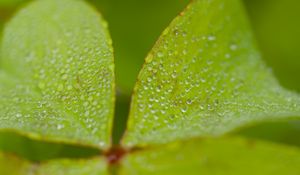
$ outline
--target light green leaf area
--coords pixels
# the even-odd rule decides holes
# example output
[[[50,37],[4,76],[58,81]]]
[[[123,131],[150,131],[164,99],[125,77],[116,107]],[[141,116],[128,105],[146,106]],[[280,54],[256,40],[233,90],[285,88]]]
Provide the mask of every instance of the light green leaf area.
[[[74,160],[60,159],[42,163],[33,163],[16,157],[11,155],[0,153],[0,174],[19,175],[76,175],[95,175],[104,174],[102,175],[108,174],[106,170],[106,163],[104,159],[100,158],[94,158],[87,160]]]
[[[38,167],[36,171],[36,175],[105,175],[109,174],[107,170],[107,166],[106,162],[104,158],[92,158],[94,159],[82,160],[66,160],[68,159],[62,160],[54,160],[43,164],[39,167]]]
[[[1,152],[0,153],[0,174],[18,175],[23,175],[30,174],[26,172],[29,172],[30,168],[30,163],[26,161],[23,161],[12,155],[5,154]]]
[[[238,175],[242,174],[249,175],[255,174],[260,175],[287,174],[292,175],[296,175],[300,173],[299,165],[300,163],[300,152],[297,148],[282,146],[270,143],[251,140],[247,140],[239,138],[219,138],[217,139],[199,139],[182,142],[171,143],[163,147],[158,147],[147,150],[148,151],[137,152],[125,158],[123,168],[120,174],[125,175],[130,175],[141,174],[145,175],[149,174],[162,175],[179,175],[183,174],[192,175],[204,174],[209,175]]]
[[[128,129],[122,144],[127,146],[165,143],[169,141],[197,137],[217,136],[247,125],[251,125],[256,123],[277,120],[283,120],[300,116],[300,97],[295,93],[287,91],[281,87],[263,62],[257,49],[240,1],[236,0],[194,0],[180,16],[176,18],[164,32],[146,59],[146,62],[139,75],[134,91],[128,125]]]
[[[99,14],[84,2],[79,0],[45,0],[34,2],[20,11],[6,26],[4,33],[1,52],[0,93],[0,128],[6,130],[16,130],[37,139],[49,139],[49,140],[84,144],[103,148],[108,146],[110,141],[114,102],[114,70],[111,40],[107,31],[107,25]]]

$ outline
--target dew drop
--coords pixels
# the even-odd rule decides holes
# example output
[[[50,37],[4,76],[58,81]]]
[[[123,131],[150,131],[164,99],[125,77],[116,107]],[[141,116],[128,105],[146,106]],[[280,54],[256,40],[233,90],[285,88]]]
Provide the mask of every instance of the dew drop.
[[[22,114],[18,113],[16,115],[17,119],[18,118],[22,117]]]
[[[185,107],[181,108],[181,112],[184,113],[188,112],[187,111],[187,109],[188,108]]]
[[[231,55],[227,53],[226,55],[225,53],[225,58],[230,58],[231,56]]]
[[[84,107],[88,106],[88,102],[84,102],[83,105]]]
[[[177,73],[175,72],[174,71],[171,75],[171,77],[175,79],[177,77]]]
[[[165,55],[161,52],[158,52],[157,55],[160,59],[161,58]]]
[[[237,45],[235,44],[231,44],[230,47],[231,50],[233,51],[237,50]]]
[[[89,117],[90,112],[88,111],[86,111],[84,115],[87,117],[88,115]]]
[[[210,35],[206,38],[210,41],[212,41],[216,40],[216,37],[212,35]]]
[[[66,80],[68,77],[68,75],[67,74],[63,74],[62,76],[62,80]]]
[[[189,99],[185,102],[189,105],[192,104],[192,100],[190,99]]]
[[[62,124],[58,124],[57,126],[57,130],[60,130],[64,128],[64,125]]]

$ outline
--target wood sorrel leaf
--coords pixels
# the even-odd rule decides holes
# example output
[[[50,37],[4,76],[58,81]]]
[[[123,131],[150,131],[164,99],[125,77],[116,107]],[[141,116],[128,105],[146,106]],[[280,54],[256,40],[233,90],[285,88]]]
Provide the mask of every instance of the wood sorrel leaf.
[[[220,138],[218,139],[198,139],[182,142],[169,143],[163,147],[159,146],[148,150],[134,153],[124,159],[124,167],[122,170],[122,175],[140,174],[146,175],[150,174],[161,175],[179,175],[183,174],[194,175],[202,174],[233,175],[245,174],[247,175],[256,174],[261,175],[284,174],[299,174],[300,170],[298,166],[300,162],[300,151],[296,148],[278,145],[270,143],[238,138]]]
[[[27,160],[38,162],[46,161],[53,159],[70,158],[77,159],[90,158],[102,154],[103,152],[96,148],[92,148],[88,146],[74,145],[59,143],[36,140],[31,139],[23,136],[17,133],[11,132],[5,132],[0,134],[0,151],[8,153],[12,153],[17,156]]]
[[[30,168],[30,163],[27,161],[23,161],[12,155],[5,154],[1,152],[0,153],[0,174],[20,175],[25,175],[29,173],[27,173]]]
[[[138,73],[143,63],[143,59],[161,32],[176,14],[177,14],[185,7],[189,0],[153,0],[149,1],[129,0],[124,1],[114,0],[89,0],[103,13],[110,26],[110,31],[114,44],[114,49],[116,72],[116,82],[118,90],[129,95],[131,95]]]
[[[103,158],[91,158],[93,159],[83,160],[85,159],[79,160],[69,160],[65,159],[59,160],[54,160],[41,164],[41,166],[37,168],[36,169],[36,175],[88,175],[108,175],[106,160]]]
[[[170,25],[164,32],[146,59],[145,64],[140,73],[134,91],[128,123],[128,130],[122,143],[128,146],[135,145],[157,144],[185,138],[214,136],[223,134],[246,125],[250,125],[258,122],[285,119],[295,116],[300,116],[300,99],[298,95],[282,88],[275,79],[270,71],[266,68],[254,43],[253,38],[240,1],[236,0],[225,1],[221,0],[195,0]]]
[[[0,153],[0,174],[21,175],[78,175],[95,175],[104,174],[102,175],[108,174],[106,168],[106,161],[102,158],[94,158],[87,160],[71,160],[63,159],[53,160],[46,162],[40,163],[36,163],[30,162],[26,160],[17,158],[17,157],[7,154]]]
[[[110,141],[114,102],[114,70],[111,40],[107,31],[107,25],[99,14],[81,0],[44,0],[34,2],[22,10],[7,24],[3,35],[0,80],[0,126],[1,130],[16,130],[36,139],[43,139],[66,142],[79,143],[103,148],[108,146]]]

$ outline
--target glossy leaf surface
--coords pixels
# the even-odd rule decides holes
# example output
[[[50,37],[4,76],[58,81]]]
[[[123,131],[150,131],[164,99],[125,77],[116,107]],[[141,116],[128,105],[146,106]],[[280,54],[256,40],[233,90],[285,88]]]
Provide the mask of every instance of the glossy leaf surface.
[[[111,126],[114,104],[114,74],[113,57],[110,37],[107,31],[107,25],[99,14],[82,1],[76,0],[45,0],[41,1],[35,1],[23,9],[7,24],[3,35],[0,79],[1,83],[0,88],[0,129],[15,130],[25,133],[31,137],[39,139],[48,139],[56,141],[78,143],[95,146],[106,147],[110,144]]]
[[[300,97],[295,93],[289,92],[281,87],[263,62],[255,43],[241,4],[238,0],[223,1],[219,0],[196,0],[189,5],[187,9],[176,18],[164,32],[146,59],[145,64],[138,77],[132,102],[128,125],[128,130],[123,141],[124,145],[140,145],[164,143],[174,140],[196,137],[203,137],[221,135],[241,127],[264,121],[283,120],[300,115]]]
[[[300,173],[299,165],[300,161],[300,152],[297,148],[281,146],[275,144],[237,138],[221,138],[217,139],[197,139],[184,142],[171,143],[162,147],[151,148],[147,151],[137,152],[127,157],[124,161],[124,167],[122,170],[121,175],[130,175],[141,174],[145,175],[149,174],[162,175],[179,175],[183,174],[192,175],[204,174],[211,175],[239,175],[241,174],[250,175],[254,174],[261,175],[286,174],[295,175]]]

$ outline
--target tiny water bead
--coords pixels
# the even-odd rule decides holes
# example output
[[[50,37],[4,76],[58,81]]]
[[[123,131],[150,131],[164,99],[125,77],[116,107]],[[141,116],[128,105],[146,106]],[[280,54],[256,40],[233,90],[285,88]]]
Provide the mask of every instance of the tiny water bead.
[[[238,49],[238,46],[235,44],[231,44],[230,47],[231,50],[234,51]]]
[[[164,56],[163,52],[158,52],[157,55],[160,59],[161,58]]]
[[[184,113],[188,112],[187,111],[187,109],[188,108],[185,107],[181,108],[181,112]]]
[[[63,124],[58,124],[57,127],[58,130],[60,130],[65,127],[64,126]]]
[[[210,41],[212,41],[216,40],[216,36],[212,35],[210,35],[206,38]]]

